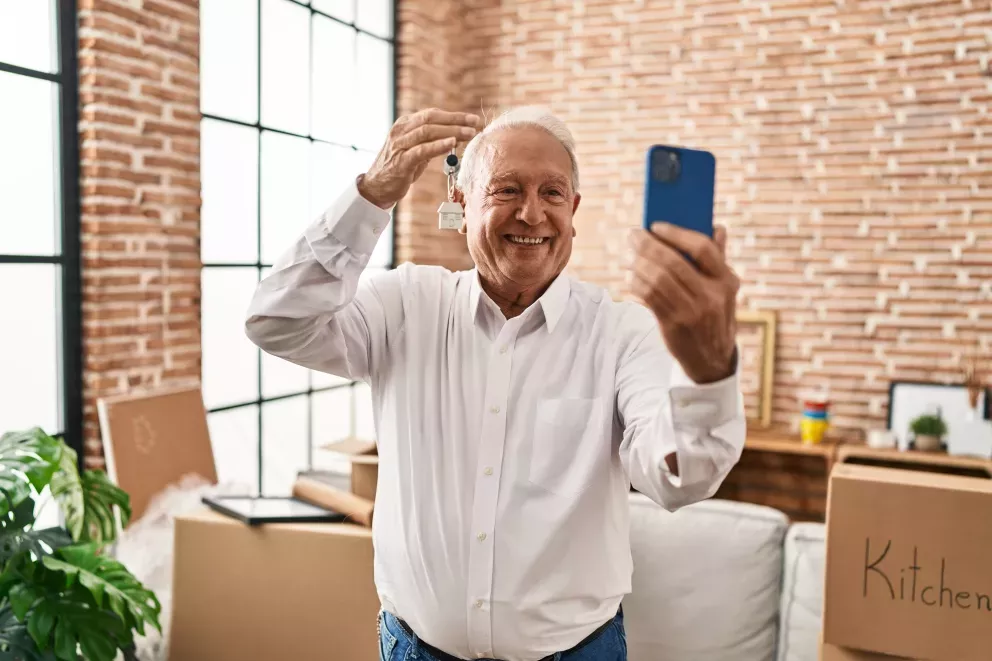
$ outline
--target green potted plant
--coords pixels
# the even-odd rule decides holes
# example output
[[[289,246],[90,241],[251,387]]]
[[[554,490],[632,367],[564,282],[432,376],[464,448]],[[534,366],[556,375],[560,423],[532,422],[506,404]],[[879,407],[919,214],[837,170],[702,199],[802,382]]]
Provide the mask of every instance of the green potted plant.
[[[105,553],[105,545],[116,539],[119,517],[121,525],[126,525],[130,516],[129,496],[100,471],[78,472],[76,453],[61,440],[52,437],[37,427],[24,431],[6,433],[0,439],[0,661],[112,661],[122,652],[125,658],[133,658],[134,633],[144,634],[146,625],[159,630],[160,605],[154,593],[144,587],[124,566]],[[35,528],[36,505],[46,486],[63,514],[64,526],[40,529]]]
[[[910,422],[910,428],[914,436],[914,445],[916,450],[933,452],[942,450],[943,437],[947,434],[947,425],[940,415],[925,414],[917,417]]]

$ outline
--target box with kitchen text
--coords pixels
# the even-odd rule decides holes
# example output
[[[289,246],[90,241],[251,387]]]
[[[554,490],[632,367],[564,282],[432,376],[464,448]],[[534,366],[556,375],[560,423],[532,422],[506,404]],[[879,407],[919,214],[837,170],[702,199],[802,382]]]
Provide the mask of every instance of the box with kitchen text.
[[[886,468],[840,464],[833,469],[829,485],[823,641],[825,645],[929,661],[988,661],[992,645],[992,480]]]

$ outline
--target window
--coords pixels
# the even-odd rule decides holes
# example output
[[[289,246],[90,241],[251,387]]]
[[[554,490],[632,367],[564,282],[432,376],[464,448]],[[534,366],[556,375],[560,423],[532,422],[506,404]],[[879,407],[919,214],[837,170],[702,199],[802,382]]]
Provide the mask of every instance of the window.
[[[50,434],[61,435],[82,459],[81,307],[78,184],[76,29],[75,3],[70,0],[0,3],[0,182],[0,307],[4,316],[0,328],[0,432],[39,426]]]
[[[393,6],[389,0],[201,0],[201,169],[203,204],[201,217],[203,389],[220,480],[246,485],[256,494],[286,495],[300,469],[345,468],[317,448],[350,435],[372,438],[371,401],[367,385],[309,371],[261,352],[244,336],[244,318],[253,290],[275,260],[374,158],[395,116]],[[392,265],[392,227],[379,242],[369,268],[386,269]]]

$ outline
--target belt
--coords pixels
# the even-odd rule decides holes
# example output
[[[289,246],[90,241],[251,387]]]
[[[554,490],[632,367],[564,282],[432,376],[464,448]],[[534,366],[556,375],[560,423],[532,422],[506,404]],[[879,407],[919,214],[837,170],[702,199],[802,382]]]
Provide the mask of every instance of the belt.
[[[396,620],[407,635],[413,637],[417,638],[419,646],[437,659],[437,661],[466,661],[446,653],[426,643],[416,635],[405,621],[397,617]],[[611,618],[601,625],[595,630],[576,645],[567,650],[563,650],[562,653],[569,653],[577,651],[600,636],[613,622],[615,618]],[[539,661],[553,661],[555,655],[548,655]]]

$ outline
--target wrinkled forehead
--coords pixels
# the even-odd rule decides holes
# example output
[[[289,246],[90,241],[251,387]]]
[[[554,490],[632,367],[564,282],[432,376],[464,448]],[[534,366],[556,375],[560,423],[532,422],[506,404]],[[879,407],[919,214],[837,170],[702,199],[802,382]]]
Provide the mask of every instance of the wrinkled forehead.
[[[571,181],[571,161],[565,148],[557,139],[542,129],[534,127],[509,127],[500,129],[483,137],[484,142],[480,147],[479,172],[479,180],[484,186],[490,181],[509,177],[534,180],[560,179],[567,183]]]

